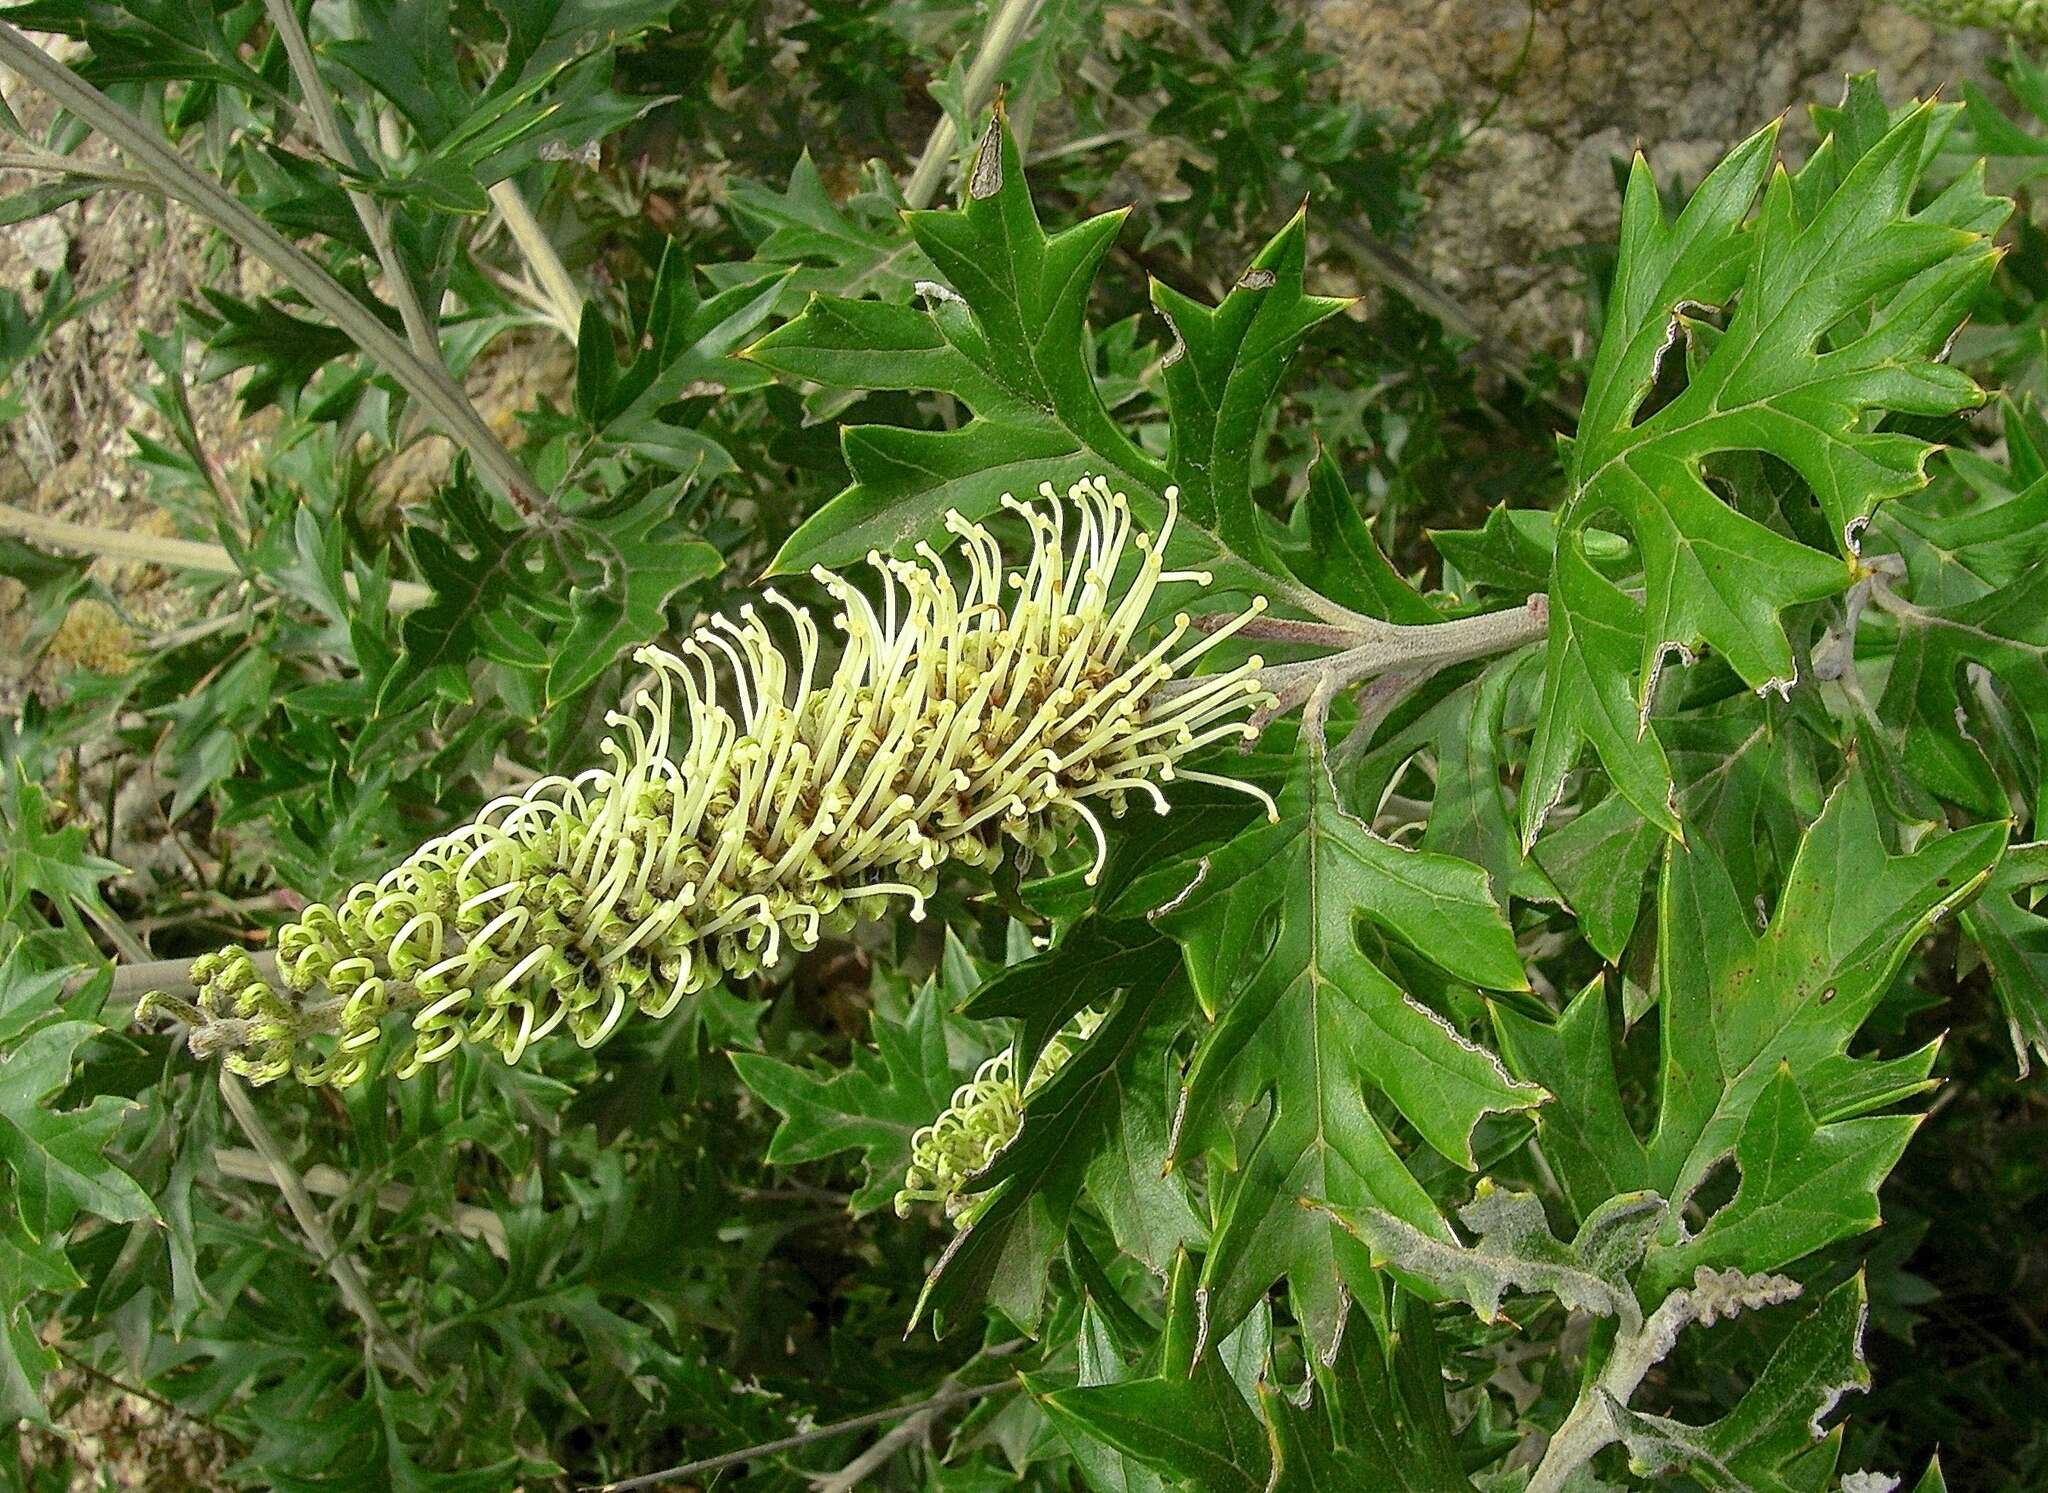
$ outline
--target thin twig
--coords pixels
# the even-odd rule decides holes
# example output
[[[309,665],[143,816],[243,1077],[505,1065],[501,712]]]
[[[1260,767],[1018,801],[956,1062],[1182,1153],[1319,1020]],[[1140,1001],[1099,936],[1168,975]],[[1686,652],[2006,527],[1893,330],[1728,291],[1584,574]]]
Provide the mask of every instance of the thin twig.
[[[927,1436],[946,1407],[929,1405],[895,1425],[838,1472],[825,1477],[812,1479],[812,1493],[849,1493],[896,1455],[898,1451]]]
[[[780,1439],[586,1489],[586,1493],[624,1493],[749,1462],[907,1416],[967,1403],[1018,1386],[1015,1378],[943,1392],[924,1401],[877,1410]]]
[[[0,60],[50,96],[54,101],[108,138],[131,163],[155,181],[164,194],[186,205],[277,271],[280,277],[341,329],[417,399],[472,458],[482,475],[523,513],[532,513],[540,503],[540,487],[493,431],[445,368],[425,360],[307,254],[291,243],[219,183],[193,167],[146,124],[41,49],[16,27],[0,20]]]
[[[960,101],[963,113],[970,119],[982,108],[992,94],[996,77],[1021,41],[1042,0],[1002,0],[992,14],[980,48],[965,80]],[[935,124],[905,189],[905,202],[913,209],[927,208],[939,190],[959,137],[951,114],[946,114]]]
[[[286,1156],[281,1145],[235,1076],[223,1070],[218,1075],[221,1095],[231,1113],[271,1173],[272,1179],[309,1243],[331,1274],[345,1303],[363,1323],[371,1346],[382,1349],[394,1367],[421,1389],[429,1388],[429,1380],[409,1350],[392,1334],[353,1259],[342,1251],[303,1181]]]
[[[164,195],[163,188],[143,174],[59,154],[29,148],[15,152],[0,153],[0,170],[14,170],[70,176],[158,196]]]
[[[218,545],[71,522],[0,503],[0,535],[10,535],[36,542],[125,561],[158,565],[167,569],[237,578],[244,577],[243,569],[226,549]],[[414,610],[432,600],[432,589],[416,582],[394,581],[390,583],[389,607],[395,611]],[[344,578],[351,595],[357,594],[357,582],[352,574]]]
[[[168,1414],[198,1426],[240,1449],[247,1449],[247,1444],[242,1439],[205,1416],[189,1410],[141,1386],[130,1383],[91,1364],[72,1353],[60,1341],[47,1345],[55,1355],[76,1370],[120,1393],[133,1396]]]
[[[443,364],[437,328],[427,315],[398,255],[385,209],[368,193],[345,186],[346,195],[369,238],[413,350],[424,362]],[[364,164],[350,159],[350,152],[293,0],[264,0],[265,9],[282,42],[321,146],[336,165],[345,169]]]

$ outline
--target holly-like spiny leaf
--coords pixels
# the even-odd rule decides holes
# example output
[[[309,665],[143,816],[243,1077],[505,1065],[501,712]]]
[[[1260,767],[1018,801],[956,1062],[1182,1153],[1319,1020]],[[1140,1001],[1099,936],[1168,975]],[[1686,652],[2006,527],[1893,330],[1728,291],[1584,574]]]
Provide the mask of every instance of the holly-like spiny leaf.
[[[1557,1098],[1536,1116],[1545,1151],[1573,1212],[1582,1218],[1615,1194],[1640,1189],[1685,1199],[1724,1155],[1747,1156],[1750,1198],[1721,1210],[1728,1222],[1686,1238],[1674,1223],[1658,1240],[1675,1264],[1770,1269],[1875,1220],[1874,1188],[1896,1156],[1910,1121],[1841,1125],[1924,1089],[1935,1046],[1890,1061],[1849,1056],[1848,1047],[1908,952],[1935,920],[1976,895],[2005,845],[2006,825],[1977,826],[1935,838],[1910,855],[1888,856],[1868,784],[1860,771],[1838,786],[1789,867],[1768,926],[1760,935],[1710,846],[1667,847],[1659,900],[1658,1014],[1662,1053],[1654,1130],[1640,1139],[1628,1121],[1614,1069],[1606,993],[1596,979],[1550,1024],[1498,1003],[1494,1023],[1511,1070],[1550,1088]],[[1816,1178],[1802,1170],[1819,1157],[1830,1161]]]
[[[1960,923],[1989,966],[1993,988],[2006,1019],[2022,1079],[2029,1075],[2033,1056],[2048,1061],[2048,919],[2035,911],[2034,890],[2048,881],[2048,841],[2010,847],[1994,872],[1981,897],[1962,911]]]
[[[1813,177],[1770,173],[1775,127],[1740,145],[1704,182],[1675,221],[1666,221],[1649,167],[1638,157],[1624,199],[1620,263],[1578,433],[1569,449],[1568,490],[1553,567],[1548,678],[1522,805],[1522,836],[1531,841],[1589,742],[1623,794],[1648,818],[1677,834],[1668,766],[1647,721],[1651,695],[1665,657],[1713,647],[1751,688],[1788,688],[1797,664],[1779,614],[1846,588],[1856,533],[1878,503],[1924,486],[1930,443],[1873,427],[1876,414],[1948,415],[1982,400],[1971,380],[1935,360],[1995,266],[1982,187],[1967,179],[1917,213],[1910,209],[1930,116],[1926,107],[1910,112],[1841,172],[1832,153]],[[1754,451],[1783,460],[1811,490],[1839,554],[1819,551],[1732,507],[1708,483],[1717,454]],[[1642,557],[1644,593],[1640,604],[1586,561],[1581,533],[1608,514],[1619,515]],[[1674,340],[1710,348],[1692,361],[1684,389],[1659,408],[1644,410]],[[1725,332],[1695,327],[1703,308],[1732,306]]]
[[[0,1060],[0,1161],[12,1172],[14,1209],[28,1239],[38,1242],[67,1228],[83,1212],[116,1222],[131,1222],[156,1216],[147,1194],[105,1155],[129,1102],[104,1094],[79,1108],[63,1109],[53,1102],[71,1080],[77,1049],[100,1032],[96,1023],[66,1020],[39,1027],[22,1038]]]
[[[1314,1349],[1326,1358],[1336,1345],[1352,1291],[1370,1268],[1362,1250],[1311,1202],[1380,1208],[1441,1239],[1451,1237],[1434,1204],[1407,1168],[1366,1099],[1382,1094],[1431,1147],[1461,1166],[1473,1168],[1472,1135],[1486,1115],[1528,1109],[1543,1100],[1541,1088],[1512,1079],[1495,1059],[1401,989],[1362,949],[1355,924],[1364,917],[1459,980],[1491,989],[1523,989],[1526,980],[1510,932],[1479,868],[1451,857],[1396,847],[1342,809],[1320,751],[1303,751],[1278,824],[1259,824],[1201,860],[1197,883],[1157,919],[1181,944],[1198,997],[1214,1019],[1190,1061],[1175,1156],[1210,1150],[1218,1224],[1202,1277],[1216,1331],[1226,1331],[1283,1276]]]
[[[764,1158],[772,1165],[789,1166],[813,1162],[853,1149],[861,1151],[867,1175],[852,1197],[851,1210],[858,1216],[883,1206],[903,1184],[913,1135],[947,1107],[957,1078],[948,1057],[943,998],[935,981],[922,988],[901,1023],[877,1014],[871,1026],[874,1047],[856,1049],[849,1066],[827,1076],[758,1053],[734,1052],[728,1056],[749,1090],[782,1116]]]
[[[845,427],[841,446],[855,482],[800,526],[775,559],[776,572],[849,562],[873,549],[905,553],[918,541],[942,541],[949,510],[977,519],[998,511],[1004,493],[1096,472],[1127,492],[1144,523],[1160,524],[1166,487],[1180,483],[1182,513],[1171,553],[1176,563],[1209,570],[1218,589],[1264,593],[1277,605],[1331,611],[1285,572],[1274,551],[1276,524],[1253,504],[1247,459],[1262,413],[1303,334],[1345,304],[1303,293],[1305,229],[1298,216],[1260,254],[1220,307],[1208,308],[1156,287],[1157,304],[1182,330],[1181,368],[1168,370],[1173,446],[1163,464],[1145,453],[1110,416],[1086,358],[1085,305],[1097,269],[1127,214],[1112,211],[1051,235],[1040,225],[1014,142],[999,112],[980,145],[961,208],[909,214],[911,236],[945,282],[921,286],[925,308],[823,296],[745,353],[783,376],[847,388],[949,393],[973,413],[958,429],[931,431],[869,425]]]

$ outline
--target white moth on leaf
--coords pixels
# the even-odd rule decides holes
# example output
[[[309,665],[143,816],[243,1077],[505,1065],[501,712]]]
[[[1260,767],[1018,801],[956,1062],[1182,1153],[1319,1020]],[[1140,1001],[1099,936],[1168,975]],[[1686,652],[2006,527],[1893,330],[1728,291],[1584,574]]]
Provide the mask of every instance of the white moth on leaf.
[[[1125,495],[1086,477],[1060,500],[1048,483],[1034,502],[1002,501],[1029,526],[1029,560],[1010,570],[992,531],[953,512],[946,523],[966,561],[964,583],[923,543],[912,562],[868,555],[880,582],[876,599],[822,567],[812,573],[840,608],[836,662],[811,614],[771,589],[764,598],[795,636],[794,659],[753,604],[700,628],[674,653],[646,646],[634,655],[655,677],[610,724],[606,767],[535,782],[331,905],[313,905],[277,936],[279,991],[239,949],[195,962],[196,1004],[157,994],[148,1002],[188,1022],[191,1048],[260,1083],[293,1074],[307,1084],[349,1084],[364,1076],[393,1011],[410,1011],[411,1038],[395,1069],[406,1077],[467,1043],[492,1046],[510,1063],[561,1025],[586,1047],[604,1041],[631,1008],[656,1019],[720,977],[744,978],[897,899],[919,918],[946,862],[992,867],[1009,841],[1044,855],[1081,829],[1094,841],[1093,881],[1108,850],[1096,803],[1118,815],[1133,793],[1168,811],[1161,785],[1182,777],[1233,786],[1274,806],[1257,787],[1179,766],[1189,752],[1256,733],[1244,717],[1263,700],[1258,659],[1190,678],[1201,659],[1264,608],[1263,598],[1193,643],[1186,613],[1148,644],[1146,622],[1160,586],[1208,583],[1208,575],[1164,568],[1178,494],[1170,488],[1159,535],[1138,531]]]

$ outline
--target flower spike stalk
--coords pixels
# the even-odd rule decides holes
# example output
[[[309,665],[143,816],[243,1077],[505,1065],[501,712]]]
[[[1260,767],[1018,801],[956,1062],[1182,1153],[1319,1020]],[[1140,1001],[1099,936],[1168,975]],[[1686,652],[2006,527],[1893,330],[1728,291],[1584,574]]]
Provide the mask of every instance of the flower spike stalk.
[[[875,599],[828,569],[812,572],[838,606],[836,660],[812,616],[771,588],[764,610],[788,623],[793,655],[753,604],[700,628],[673,653],[650,645],[634,655],[655,676],[609,724],[608,765],[507,796],[332,906],[313,905],[277,935],[279,990],[237,949],[195,961],[196,1004],[156,994],[147,1001],[189,1023],[191,1048],[260,1083],[293,1074],[307,1084],[349,1084],[364,1076],[396,1012],[411,1030],[395,1069],[404,1078],[467,1043],[494,1047],[509,1063],[562,1026],[586,1047],[602,1042],[631,1010],[657,1019],[720,977],[745,978],[900,898],[917,918],[948,861],[985,869],[1000,861],[1006,840],[1045,855],[1083,827],[1094,843],[1093,881],[1107,851],[1098,805],[1117,816],[1134,793],[1164,814],[1178,759],[1208,744],[1255,735],[1244,716],[1264,700],[1257,658],[1188,680],[1189,668],[1265,607],[1263,599],[1190,645],[1186,613],[1148,644],[1143,629],[1160,587],[1210,579],[1163,566],[1178,494],[1170,488],[1159,535],[1138,531],[1125,496],[1086,477],[1060,500],[1048,483],[1032,503],[1003,499],[1032,537],[1028,561],[1011,570],[992,531],[951,512],[946,524],[966,562],[963,582],[923,543],[912,562],[868,555],[879,582]],[[1234,786],[1274,807],[1256,786],[1184,772]]]

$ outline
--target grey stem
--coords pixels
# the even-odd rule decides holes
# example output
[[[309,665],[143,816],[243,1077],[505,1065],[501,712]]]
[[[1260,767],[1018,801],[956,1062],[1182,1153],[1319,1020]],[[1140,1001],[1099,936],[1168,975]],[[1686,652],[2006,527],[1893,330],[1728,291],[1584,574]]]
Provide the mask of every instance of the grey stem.
[[[0,534],[130,562],[159,565],[167,569],[240,578],[245,572],[226,549],[218,545],[81,524],[0,504]],[[393,611],[411,610],[426,604],[433,597],[430,588],[415,582],[393,581],[388,602]],[[358,590],[353,574],[345,579],[351,596]]]
[[[192,167],[149,127],[43,51],[15,26],[0,20],[0,60],[111,141],[135,167],[154,180],[163,193],[199,213],[247,250],[272,266],[287,283],[332,320],[418,400],[473,459],[487,481],[524,513],[534,512],[540,501],[538,485],[491,429],[443,367],[428,363],[303,251],[275,231],[220,184]]]
[[[223,1070],[218,1077],[223,1100],[266,1166],[301,1230],[335,1281],[345,1303],[363,1323],[372,1346],[382,1349],[394,1367],[419,1387],[426,1390],[431,1383],[410,1351],[392,1334],[351,1257],[344,1253],[283,1148],[237,1078]]]
[[[1267,666],[1259,671],[1259,682],[1275,697],[1250,723],[1260,729],[1281,715],[1318,699],[1323,705],[1348,686],[1381,676],[1398,674],[1412,684],[1456,663],[1507,652],[1545,637],[1548,626],[1548,597],[1537,592],[1521,607],[1432,624],[1396,624],[1362,617],[1354,628],[1332,630],[1321,625],[1261,619],[1240,629],[1248,635],[1258,626],[1266,636],[1289,641],[1330,641],[1337,638],[1356,639],[1350,646],[1316,659]],[[1165,682],[1158,691],[1164,699],[1202,685],[1199,675]]]
[[[427,316],[397,254],[384,207],[366,192],[346,187],[347,197],[368,236],[414,351],[424,362],[442,364],[437,328]],[[318,68],[308,37],[301,26],[292,0],[264,0],[265,8],[282,41],[321,146],[336,164],[345,168],[352,164],[346,141]]]
[[[1264,687],[1283,696],[1327,680],[1334,689],[1392,671],[1422,667],[1433,671],[1457,663],[1514,649],[1544,637],[1548,622],[1547,598],[1538,593],[1522,607],[1434,624],[1380,624],[1357,645],[1321,659],[1272,666],[1260,672]]]
[[[1582,1390],[1563,1424],[1551,1439],[1525,1493],[1559,1493],[1572,1474],[1618,1437],[1608,1408],[1608,1398],[1626,1405],[1651,1367],[1668,1351],[1679,1330],[1692,1318],[1691,1294],[1682,1289],[1672,1292],[1644,1326],[1633,1333],[1626,1333],[1617,1341],[1602,1373]]]
[[[964,113],[970,117],[982,107],[992,92],[994,80],[1022,39],[1042,0],[1001,0],[991,17],[980,48],[966,78],[960,102]],[[938,191],[957,142],[957,131],[950,113],[934,126],[905,190],[905,200],[913,210],[928,207]]]
[[[189,958],[173,958],[134,963],[119,963],[114,966],[109,1002],[131,1008],[140,996],[152,990],[162,991],[180,998],[197,995],[189,973],[194,960]],[[252,963],[266,981],[275,980],[277,956],[274,951],[265,950],[250,955]],[[76,979],[81,986],[93,971],[88,971]]]

